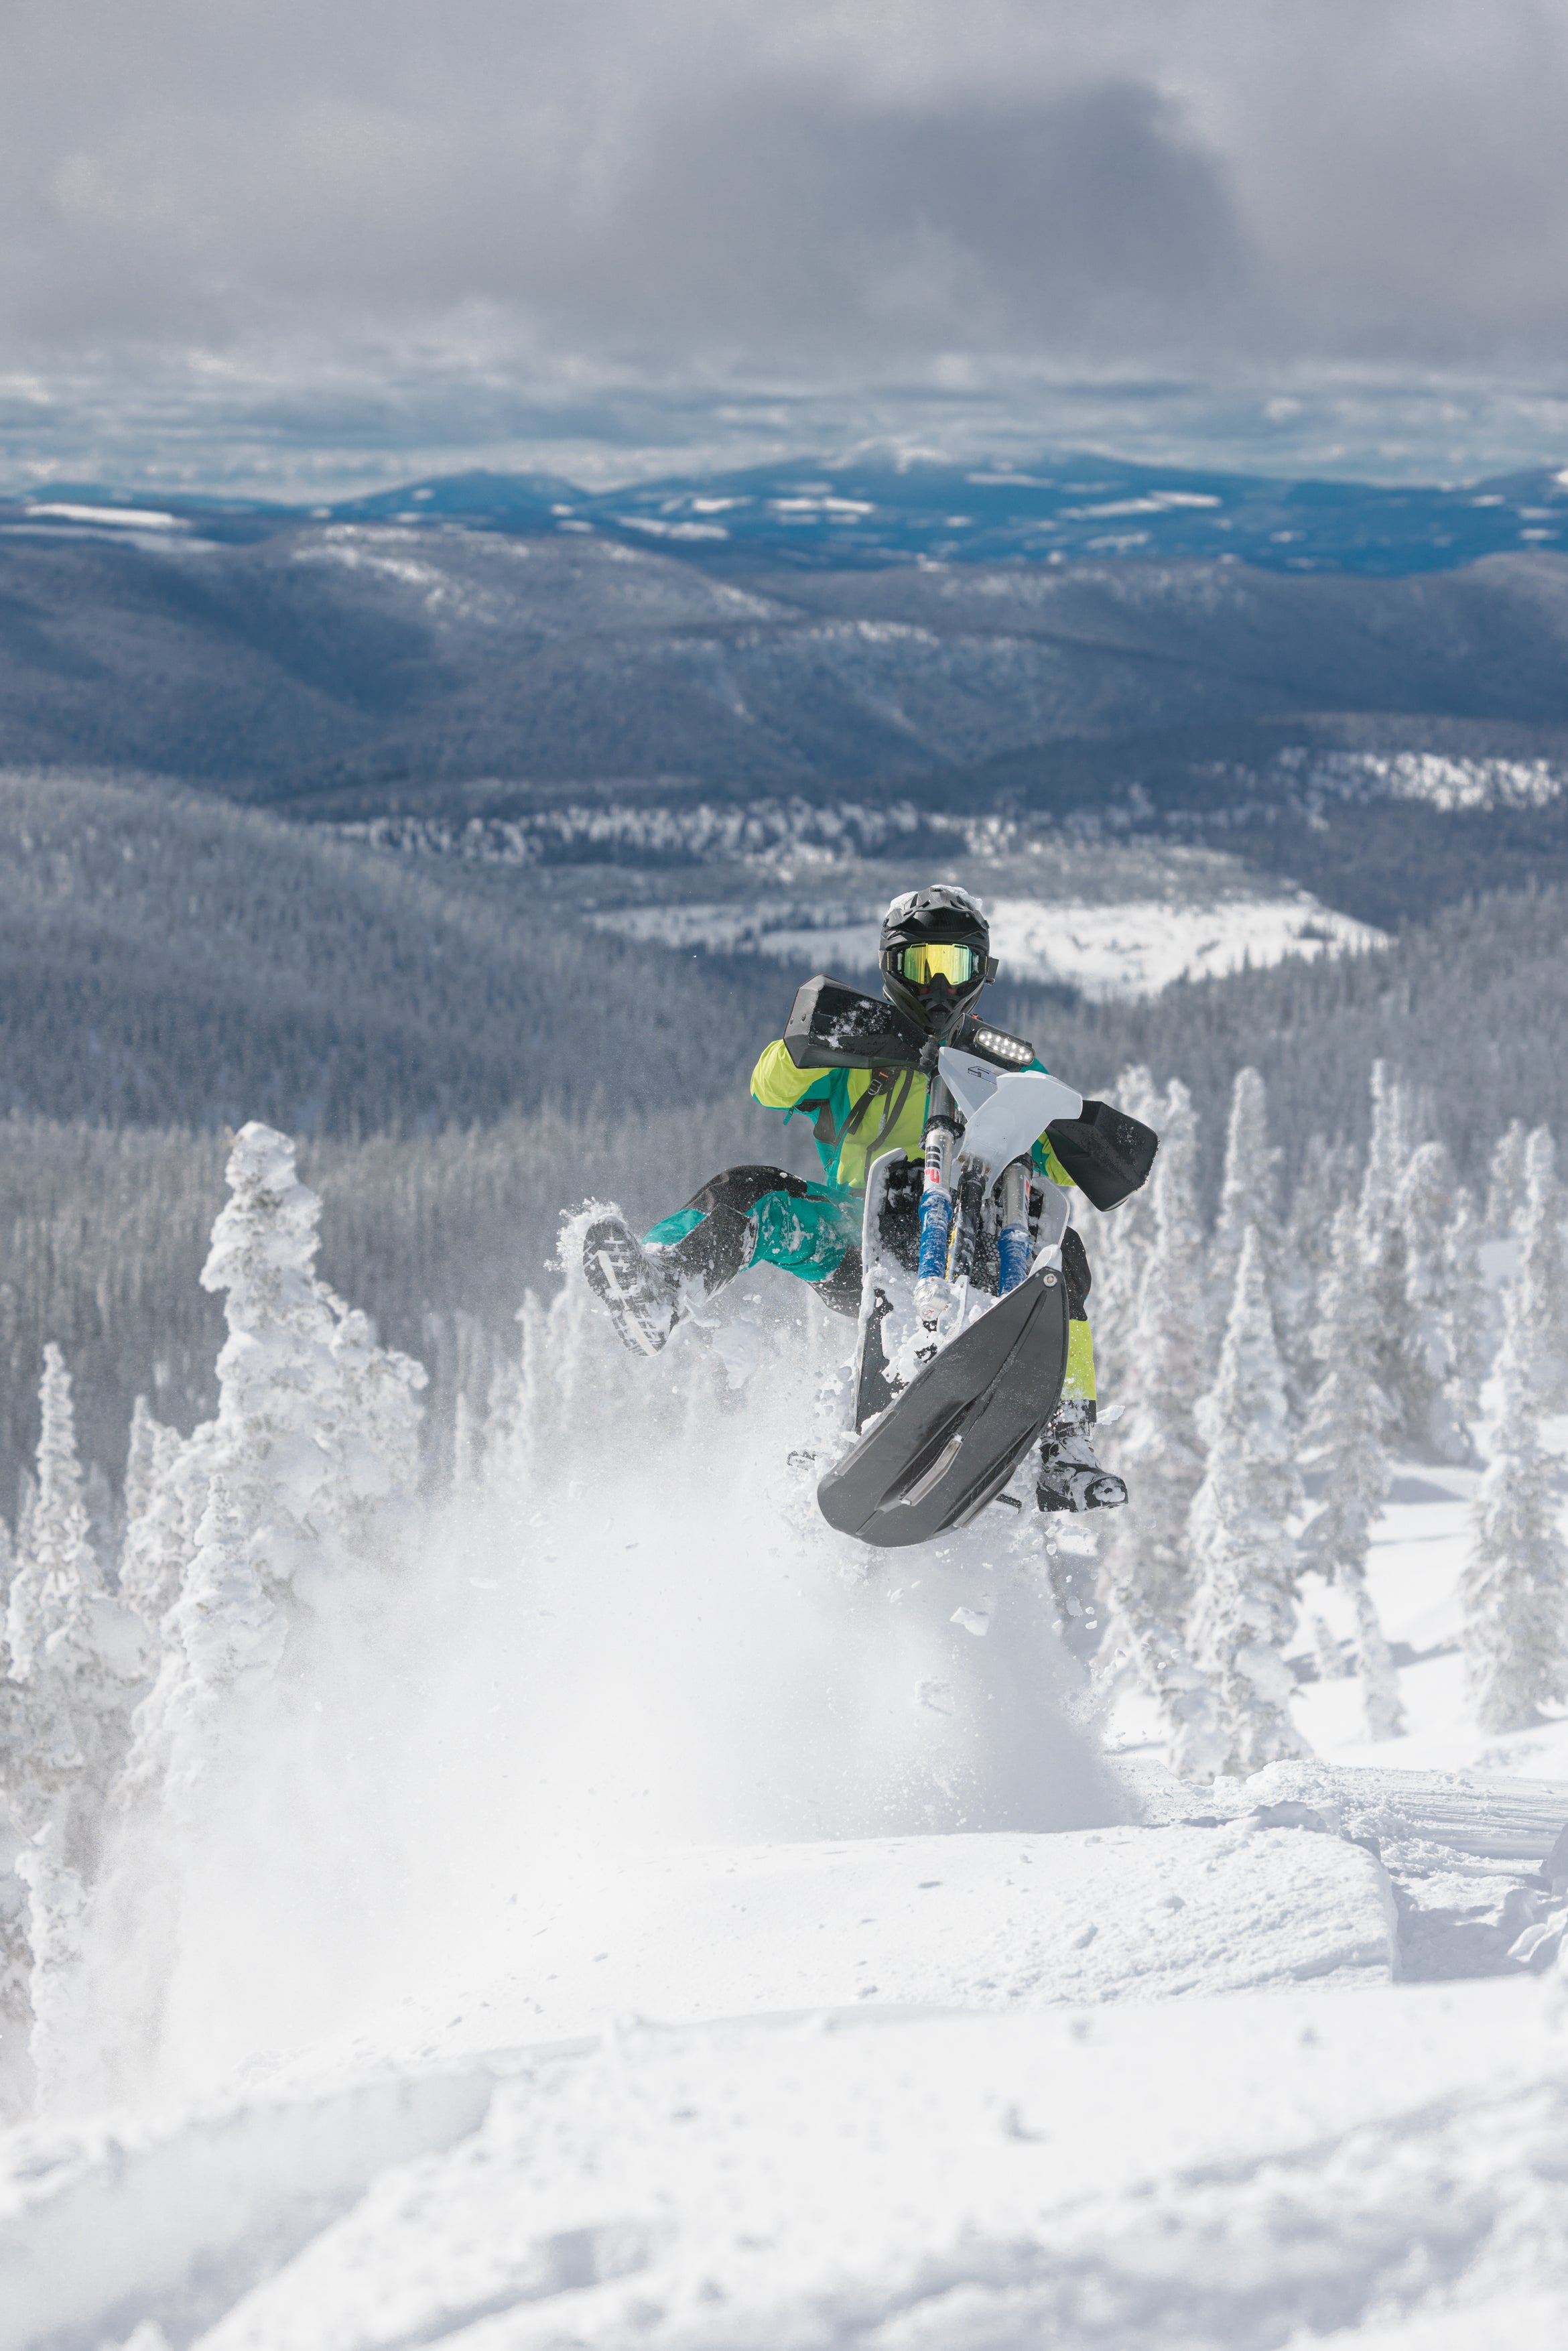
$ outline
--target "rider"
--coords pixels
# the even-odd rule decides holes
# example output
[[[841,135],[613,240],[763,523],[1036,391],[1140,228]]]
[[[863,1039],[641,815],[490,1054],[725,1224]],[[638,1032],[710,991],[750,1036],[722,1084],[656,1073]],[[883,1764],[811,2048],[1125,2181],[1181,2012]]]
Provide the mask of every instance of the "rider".
[[[861,1236],[865,1176],[873,1159],[901,1148],[911,1164],[923,1161],[927,1081],[919,1071],[797,1068],[780,1040],[767,1045],[751,1077],[752,1098],[765,1108],[810,1114],[827,1181],[814,1184],[773,1165],[743,1165],[720,1174],[639,1241],[618,1216],[597,1218],[584,1236],[584,1270],[628,1348],[653,1355],[685,1313],[688,1283],[706,1299],[752,1264],[772,1262],[813,1285],[825,1304],[846,1315],[858,1313],[862,1290]],[[884,995],[930,1036],[949,1035],[998,969],[979,904],[956,886],[936,885],[895,897],[883,922],[879,949]],[[1115,1506],[1127,1499],[1124,1483],[1099,1467],[1090,1436],[1096,1410],[1092,1343],[1084,1309],[1092,1277],[1081,1236],[1069,1227],[1061,1251],[1071,1320],[1068,1360],[1061,1401],[1042,1438],[1038,1498],[1044,1510],[1076,1510]],[[1031,1151],[1040,1179],[1070,1188],[1071,1182],[1043,1134]]]

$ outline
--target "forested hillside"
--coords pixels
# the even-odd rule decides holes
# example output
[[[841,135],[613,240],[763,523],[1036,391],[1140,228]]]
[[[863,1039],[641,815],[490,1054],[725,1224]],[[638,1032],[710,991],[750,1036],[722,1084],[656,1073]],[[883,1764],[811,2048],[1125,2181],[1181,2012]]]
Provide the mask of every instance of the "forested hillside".
[[[131,1403],[141,1391],[183,1427],[209,1407],[221,1318],[196,1280],[222,1194],[220,1127],[256,1114],[311,1136],[301,1167],[324,1197],[323,1271],[434,1374],[428,1422],[432,1461],[446,1461],[457,1392],[481,1401],[496,1362],[516,1351],[515,1316],[526,1288],[545,1289],[559,1212],[594,1195],[650,1220],[725,1163],[770,1157],[810,1173],[810,1136],[749,1104],[746,1077],[759,1043],[779,1030],[797,975],[777,964],[695,956],[586,932],[540,866],[398,857],[172,790],[33,776],[7,784],[5,1064],[11,1117],[0,1133],[0,1302],[7,1404],[0,1442],[0,1508],[36,1444],[36,1373],[45,1340],[57,1341],[74,1369],[87,1456],[118,1480]],[[1370,1065],[1385,1058],[1413,1088],[1424,1128],[1445,1140],[1463,1178],[1484,1190],[1494,1141],[1515,1115],[1568,1131],[1568,894],[1544,889],[1452,907],[1377,953],[1173,987],[1148,1002],[1084,1004],[1057,991],[999,987],[996,1012],[1084,1091],[1111,1092],[1131,1064],[1186,1083],[1201,1114],[1200,1196],[1213,1204],[1225,1102],[1236,1070],[1250,1062],[1265,1074],[1289,1179],[1314,1137],[1364,1143]]]
[[[507,538],[455,528],[383,522],[308,525],[248,546],[0,540],[0,761],[128,766],[179,776],[225,792],[314,807],[353,788],[370,804],[439,807],[453,787],[493,778],[585,789],[680,778],[731,792],[904,776],[927,778],[1065,741],[1112,739],[1319,713],[1450,717],[1552,729],[1568,724],[1568,562],[1550,551],[1500,555],[1455,572],[1398,580],[1270,573],[1231,562],[938,565],[714,577],[666,555],[588,536]]]
[[[294,1133],[405,1131],[604,1098],[639,1104],[719,1092],[748,1064],[744,1040],[771,1018],[779,981],[746,964],[709,974],[698,1020],[679,959],[664,950],[579,933],[519,871],[491,874],[460,865],[393,860],[175,787],[37,771],[0,777],[0,1109],[122,1123],[210,1127],[260,1115]]]

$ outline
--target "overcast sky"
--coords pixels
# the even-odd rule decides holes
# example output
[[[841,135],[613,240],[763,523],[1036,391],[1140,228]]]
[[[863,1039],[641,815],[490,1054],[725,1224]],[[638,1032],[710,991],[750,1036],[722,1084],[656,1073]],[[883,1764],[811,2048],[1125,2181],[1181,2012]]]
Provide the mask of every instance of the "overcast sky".
[[[874,433],[1012,442],[1094,437],[1158,455],[1254,449],[1252,462],[1450,472],[1568,449],[1568,0],[7,0],[0,17],[0,464],[300,484],[475,462],[544,462],[584,472]]]

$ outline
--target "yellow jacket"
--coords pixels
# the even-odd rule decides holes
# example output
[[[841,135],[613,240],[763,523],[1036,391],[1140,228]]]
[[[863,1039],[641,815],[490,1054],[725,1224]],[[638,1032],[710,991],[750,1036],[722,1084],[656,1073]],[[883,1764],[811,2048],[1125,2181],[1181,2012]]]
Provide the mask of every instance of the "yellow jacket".
[[[909,1159],[922,1156],[928,1083],[924,1073],[895,1070],[880,1078],[861,1069],[804,1070],[797,1068],[780,1040],[766,1047],[751,1076],[751,1096],[763,1107],[783,1111],[787,1120],[798,1112],[812,1115],[817,1145],[831,1184],[847,1190],[862,1191],[871,1162],[890,1149],[901,1149]],[[1032,1148],[1036,1166],[1058,1185],[1070,1187],[1071,1182],[1042,1134]]]

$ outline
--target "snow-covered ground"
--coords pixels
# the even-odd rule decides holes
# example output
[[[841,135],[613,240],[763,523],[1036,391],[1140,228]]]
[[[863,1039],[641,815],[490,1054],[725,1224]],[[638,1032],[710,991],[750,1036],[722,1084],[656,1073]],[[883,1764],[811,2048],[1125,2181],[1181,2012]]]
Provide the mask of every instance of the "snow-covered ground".
[[[1185,903],[1172,896],[1141,896],[1106,902],[999,896],[987,899],[993,948],[1012,977],[1072,986],[1092,998],[1151,995],[1177,978],[1198,979],[1301,957],[1363,950],[1385,944],[1385,934],[1325,906],[1304,890],[1274,894],[1234,895],[1215,903]],[[758,954],[798,967],[861,973],[876,971],[881,905],[814,908],[810,921],[775,898],[756,904],[681,904],[618,911],[591,917],[601,928],[672,946]]]
[[[182,1949],[152,2040],[115,2048],[39,2121],[0,2139],[0,2351],[390,2351],[574,2346],[1063,2351],[1469,2351],[1489,2340],[1554,2351],[1568,2325],[1568,1980],[1509,1952],[1563,1905],[1542,1871],[1568,1822],[1568,1724],[1490,1743],[1469,1724],[1454,1639],[1469,1472],[1403,1468],[1371,1568],[1412,1727],[1376,1749],[1359,1740],[1354,1682],[1306,1678],[1298,1716],[1320,1759],[1210,1790],[1171,1780],[1129,1695],[1101,1723],[1056,1633],[1035,1524],[1002,1509],[935,1552],[868,1564],[813,1515],[812,1390],[832,1335],[766,1277],[749,1332],[684,1336],[654,1367],[613,1360],[590,1328],[567,1329],[567,1419],[527,1431],[528,1475],[445,1518],[380,1620],[344,1625],[221,1796],[211,1835],[141,1888]]]

